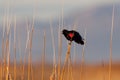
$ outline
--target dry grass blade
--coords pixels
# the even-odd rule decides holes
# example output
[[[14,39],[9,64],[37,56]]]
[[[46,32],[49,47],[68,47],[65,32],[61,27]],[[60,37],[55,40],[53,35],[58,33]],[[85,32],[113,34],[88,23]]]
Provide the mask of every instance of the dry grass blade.
[[[46,48],[45,50],[46,46],[46,32],[44,30],[44,39],[43,37],[44,40],[43,41],[44,45],[43,43],[43,48],[42,61],[42,73],[41,80],[44,80],[44,73],[45,65],[44,67],[45,63],[45,54],[46,50],[45,52]]]
[[[11,76],[9,71],[10,61],[10,52],[11,40],[11,35],[10,30],[11,20],[8,19],[7,24],[7,28],[6,37],[7,35],[6,40],[6,50],[7,56],[7,60],[6,73],[6,80],[11,80]]]
[[[16,80],[16,15],[14,18],[14,80]]]
[[[64,63],[61,74],[60,79],[61,80],[63,80],[63,78],[65,71],[65,66],[68,61],[68,60],[70,56],[71,46],[71,41],[68,45],[68,46],[65,59]]]
[[[111,73],[112,69],[111,71],[112,61],[112,43],[113,35],[114,23],[114,6],[113,4],[112,17],[112,24],[111,28],[110,41],[110,53],[109,66],[109,80],[111,80]]]
[[[22,80],[24,80],[25,76],[24,77],[25,73],[25,69],[26,57],[29,47],[30,43],[29,45],[30,36],[30,32],[28,27],[29,27],[27,20],[27,19],[26,17],[26,21],[27,27],[26,25],[27,31],[27,35],[26,44],[25,51],[23,64],[22,69]],[[28,80],[29,80],[29,75],[30,77],[29,71],[30,67],[28,65]],[[29,60],[29,54],[28,56],[28,62]],[[29,62],[28,63],[29,65]]]
[[[72,65],[71,61],[72,63],[71,59],[71,55],[69,55],[68,62],[68,76],[67,80],[74,80],[73,77],[73,73]]]
[[[61,60],[62,48],[62,37],[60,24],[60,17],[59,19],[59,23],[58,36],[58,80],[60,79],[61,67]]]
[[[50,77],[50,80],[53,80],[52,77],[53,79],[52,75],[53,77],[54,75],[54,80],[55,80],[56,80],[56,76],[57,78],[56,73],[57,75],[56,69],[57,65],[56,64],[56,56],[55,45],[54,36],[53,29],[51,21],[50,22],[50,27],[52,40],[53,52],[53,71]]]
[[[31,58],[32,52],[32,42],[34,29],[34,17],[33,19],[32,28],[33,29],[29,30],[29,23],[27,29],[29,33],[28,34],[29,38],[28,36],[28,80],[30,80],[31,77],[32,79],[33,80],[33,77],[32,70],[33,72],[32,67],[32,56]]]
[[[22,52],[21,48],[21,44],[20,40],[21,42],[20,37],[20,31],[18,34],[19,38],[18,36],[18,48],[20,60],[20,71],[22,71],[23,62],[22,61],[22,55],[21,50]],[[23,80],[23,71],[20,75],[20,79]]]
[[[5,38],[4,40],[5,35],[4,37],[5,33],[5,16],[3,19],[3,31],[2,35],[3,33],[2,38],[2,54],[1,67],[1,80],[2,80],[3,77],[5,72],[5,67],[4,69],[5,65],[5,52],[4,54],[5,50],[5,40],[4,42]]]
[[[84,80],[83,77],[84,67],[83,69],[85,60],[84,58],[86,57],[84,56],[85,52],[86,42],[86,28],[85,30],[84,36],[85,42],[84,40],[85,43],[82,49],[82,60],[81,61],[83,62],[81,62],[80,75],[80,80]]]

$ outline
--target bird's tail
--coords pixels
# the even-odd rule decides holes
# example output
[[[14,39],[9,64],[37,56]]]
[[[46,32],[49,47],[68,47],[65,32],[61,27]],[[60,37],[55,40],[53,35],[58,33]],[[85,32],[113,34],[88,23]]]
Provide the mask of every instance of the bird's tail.
[[[85,43],[83,39],[80,43],[81,45],[85,45],[83,44]]]

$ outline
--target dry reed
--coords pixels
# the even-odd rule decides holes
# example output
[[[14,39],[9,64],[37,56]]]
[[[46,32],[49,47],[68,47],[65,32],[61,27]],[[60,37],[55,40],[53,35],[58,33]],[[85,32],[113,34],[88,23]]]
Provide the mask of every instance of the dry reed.
[[[6,80],[10,80],[11,78],[10,71],[9,73],[10,60],[10,51],[11,39],[11,35],[10,31],[11,21],[8,16],[7,19],[7,26],[6,39],[6,49],[7,59],[6,72]]]
[[[60,79],[61,67],[61,60],[62,48],[62,36],[61,32],[60,19],[60,15],[59,17],[59,23],[58,36],[58,80]]]
[[[22,55],[21,50],[22,52],[21,46],[21,44],[20,40],[21,42],[20,33],[19,31],[18,36],[19,36],[18,39],[18,48],[20,60],[20,71],[22,71],[23,63],[22,59]],[[20,79],[23,80],[23,77],[21,72],[20,77]]]
[[[1,68],[1,80],[2,80],[2,79],[5,74],[5,71],[4,73],[5,69],[5,52],[4,54],[5,50],[5,40],[4,42],[5,38],[4,40],[5,36],[5,16],[3,19],[3,26],[2,39],[2,58],[1,65],[2,63]]]
[[[60,79],[61,80],[63,80],[63,78],[65,71],[65,66],[68,61],[70,56],[71,44],[73,42],[68,43],[68,45],[66,55],[64,63],[61,74]]]
[[[16,74],[17,76],[16,69],[16,15],[14,18],[14,80],[16,80]]]
[[[44,30],[44,34],[43,38],[44,36],[43,41],[43,48],[42,61],[42,71],[41,80],[44,80],[44,75],[45,63],[45,59],[46,47],[46,32]]]
[[[56,54],[55,45],[54,36],[52,24],[50,19],[50,27],[52,40],[53,52],[53,71],[50,77],[50,80],[56,80],[57,79],[57,75],[55,74],[57,74],[56,69],[57,65],[56,64]]]
[[[85,55],[84,57],[85,52],[86,42],[86,28],[85,31],[84,36],[85,42],[84,40],[85,43],[82,49],[82,58],[81,62],[80,75],[80,80],[84,80],[83,77],[84,68],[85,64],[84,66],[85,62]]]
[[[31,57],[32,53],[32,42],[34,29],[34,20],[33,18],[32,29],[29,29],[30,25],[28,24],[27,24],[28,38],[28,80],[30,80],[31,77],[32,79],[33,80],[33,76],[32,71],[33,73],[32,66],[32,55]]]
[[[112,17],[112,22],[111,27],[110,40],[110,50],[109,63],[109,80],[111,80],[111,73],[112,69],[111,71],[112,67],[111,69],[112,65],[112,45],[113,35],[114,23],[114,6],[113,4]]]

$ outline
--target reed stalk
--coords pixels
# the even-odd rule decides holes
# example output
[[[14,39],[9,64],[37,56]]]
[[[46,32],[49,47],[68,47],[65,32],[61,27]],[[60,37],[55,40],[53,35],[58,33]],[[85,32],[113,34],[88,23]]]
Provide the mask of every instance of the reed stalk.
[[[28,28],[29,26],[27,21],[27,17],[26,20],[26,26],[27,24],[26,28],[27,30],[26,29],[27,33],[26,45],[25,50],[24,59],[22,69],[22,80],[24,80],[25,76],[24,77],[25,73],[24,69],[25,70],[26,57],[29,47],[29,42],[30,32]],[[28,76],[27,76],[29,79],[29,67],[28,68]],[[28,54],[28,62],[29,61],[29,56]],[[29,65],[29,63],[29,62],[28,63],[28,67]]]
[[[57,78],[56,73],[57,75],[56,69],[57,65],[56,64],[56,54],[55,45],[54,36],[52,24],[50,19],[50,27],[52,40],[53,52],[53,71],[50,77],[50,80],[54,80],[52,79],[56,80]]]
[[[14,80],[16,80],[16,73],[17,75],[16,70],[16,15],[14,18]]]
[[[83,78],[84,68],[85,64],[84,66],[85,62],[85,55],[84,57],[85,52],[86,42],[86,28],[85,31],[84,36],[85,42],[84,40],[85,43],[82,49],[82,58],[81,62],[80,75],[80,80],[85,80]]]
[[[44,76],[45,64],[45,59],[46,47],[46,32],[44,30],[44,34],[43,38],[44,36],[43,41],[43,48],[42,61],[42,73],[41,80],[44,80]]]
[[[73,73],[72,65],[71,61],[72,63],[71,58],[71,54],[68,59],[68,76],[67,80],[74,80],[73,77]]]
[[[29,27],[30,27],[29,23],[27,23],[27,31],[28,35],[27,33],[28,38],[27,36],[28,43],[27,41],[28,45],[27,46],[27,50],[28,54],[27,52],[28,56],[28,73],[27,77],[28,79],[26,80],[30,80],[30,73],[31,69],[30,71],[31,60],[30,47],[30,31]]]
[[[68,43],[68,45],[66,55],[65,59],[62,70],[60,78],[60,80],[63,80],[63,78],[65,71],[65,66],[68,61],[69,57],[70,57],[71,45],[72,42]]]
[[[5,16],[3,19],[3,27],[2,40],[2,55],[1,68],[1,80],[2,80],[2,79],[5,74],[4,70],[5,72],[5,70],[4,66],[5,68],[5,40],[4,42],[5,38],[4,40],[5,36]]]
[[[20,37],[20,31],[18,34],[19,38],[18,36],[18,47],[20,60],[20,71],[22,71],[23,62],[22,61],[22,57],[21,50],[22,52],[21,48],[21,44],[20,40],[21,42]],[[23,72],[19,75],[22,77],[19,79],[23,80],[23,78],[22,74]]]
[[[33,16],[32,29],[31,29],[30,42],[30,64],[31,76],[32,80],[34,80],[34,77],[32,65],[32,43],[33,39],[34,27],[34,16]]]
[[[0,56],[0,79],[2,80],[2,75],[3,77],[2,72],[2,58]]]
[[[11,37],[10,28],[11,22],[9,18],[7,18],[7,26],[6,39],[6,47],[7,59],[6,72],[6,80],[10,80],[11,78],[11,76],[9,72],[10,62],[10,51]]]
[[[58,80],[60,79],[61,67],[61,60],[62,48],[62,36],[60,24],[60,17],[59,19],[59,23],[58,36]]]
[[[112,45],[113,35],[114,23],[114,6],[113,4],[112,17],[112,22],[111,27],[110,40],[110,48],[109,61],[109,80],[111,80],[111,76],[112,68]]]

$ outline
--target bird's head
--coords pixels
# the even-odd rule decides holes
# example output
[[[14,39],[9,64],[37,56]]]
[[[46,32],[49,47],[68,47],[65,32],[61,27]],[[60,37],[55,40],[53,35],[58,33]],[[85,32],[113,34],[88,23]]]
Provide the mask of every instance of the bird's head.
[[[68,32],[68,30],[64,29],[63,28],[62,34],[66,35]]]

